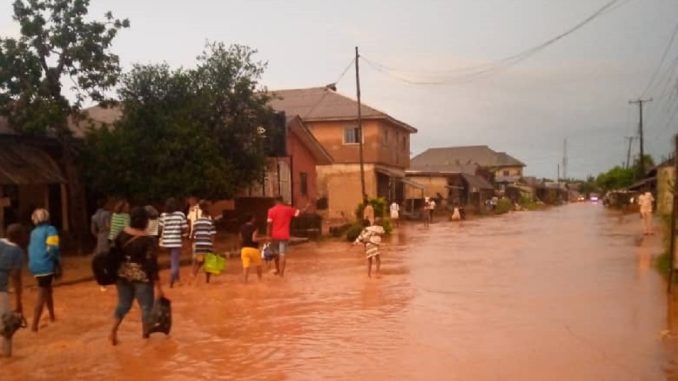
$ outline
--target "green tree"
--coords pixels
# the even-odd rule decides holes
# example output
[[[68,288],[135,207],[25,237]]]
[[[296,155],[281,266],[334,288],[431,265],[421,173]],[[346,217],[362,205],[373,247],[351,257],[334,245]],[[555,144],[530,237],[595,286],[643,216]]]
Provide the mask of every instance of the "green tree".
[[[238,189],[262,178],[269,138],[277,131],[268,127],[272,125],[275,114],[267,105],[269,99],[264,89],[259,88],[258,81],[266,65],[253,60],[254,50],[238,45],[227,47],[221,43],[208,43],[195,69],[172,69],[167,65],[136,65],[130,73],[123,75],[119,92],[122,117],[113,127],[94,130],[88,136],[87,178],[92,187],[102,193],[126,196],[140,202],[158,201],[170,196],[183,196],[191,194],[206,198],[219,198],[232,196]]]
[[[623,168],[619,166],[616,166],[605,173],[601,173],[596,179],[596,184],[602,191],[607,192],[607,191],[625,188],[633,184],[636,171],[634,168]]]
[[[130,26],[128,21],[115,19],[110,12],[106,13],[103,21],[93,21],[88,15],[89,0],[16,0],[13,4],[14,20],[20,24],[21,35],[18,39],[0,37],[0,116],[6,117],[12,127],[19,133],[54,137],[61,144],[63,164],[68,182],[72,224],[76,233],[84,234],[88,227],[84,206],[84,192],[77,166],[78,152],[69,127],[69,120],[79,120],[81,104],[87,100],[104,101],[106,92],[115,85],[120,72],[118,56],[110,52],[111,44],[120,29]],[[69,83],[75,95],[70,101],[64,92],[64,83]]]

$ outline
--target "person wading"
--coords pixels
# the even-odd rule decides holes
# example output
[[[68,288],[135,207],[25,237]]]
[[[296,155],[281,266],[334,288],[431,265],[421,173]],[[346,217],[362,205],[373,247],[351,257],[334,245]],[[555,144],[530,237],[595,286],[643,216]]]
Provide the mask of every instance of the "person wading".
[[[14,311],[19,314],[23,314],[22,299],[22,282],[21,273],[23,258],[23,250],[27,243],[27,236],[26,232],[22,226],[18,224],[12,224],[7,229],[7,237],[0,240],[0,332],[5,329],[2,317],[5,313],[10,313],[11,309],[9,299],[9,280],[11,279],[13,284],[15,295],[15,307]],[[12,342],[10,338],[3,337],[3,354],[6,356],[11,356],[12,346]]]
[[[103,253],[109,251],[109,238],[111,217],[111,213],[106,208],[106,199],[101,199],[98,203],[98,208],[91,218],[90,230],[92,234],[96,239],[96,246],[93,254]]]
[[[644,235],[653,235],[653,220],[652,222],[653,214],[653,206],[654,198],[650,192],[646,192],[637,198],[640,206],[640,212],[643,224]]]
[[[268,210],[267,225],[267,236],[271,237],[271,248],[275,255],[276,275],[284,276],[286,265],[286,255],[290,238],[290,229],[292,219],[300,215],[300,210],[284,204],[281,197],[277,196],[275,206]],[[310,205],[309,203],[303,210],[307,210]]]
[[[175,198],[171,198],[166,201],[165,210],[160,217],[159,221],[160,235],[160,246],[169,250],[170,254],[171,268],[170,275],[170,287],[180,280],[180,262],[182,247],[182,238],[187,235],[189,226],[186,218],[183,212],[179,211],[178,203]]]
[[[243,270],[243,279],[246,284],[248,280],[249,272],[251,266],[255,266],[256,268],[258,279],[262,280],[262,261],[261,254],[258,243],[266,238],[258,235],[258,228],[256,224],[256,218],[254,215],[246,216],[246,222],[241,226],[240,231],[241,259]]]
[[[144,208],[138,207],[131,210],[130,226],[125,228],[119,235],[115,243],[120,250],[122,257],[121,265],[118,271],[118,279],[116,285],[118,297],[118,303],[114,313],[114,322],[109,337],[112,346],[118,344],[117,331],[123,319],[130,309],[135,298],[140,306],[142,317],[142,338],[148,338],[151,312],[155,298],[154,288],[158,297],[164,296],[159,276],[156,248],[154,239],[146,234],[146,230],[148,223],[148,215]]]
[[[31,272],[37,280],[38,288],[37,300],[31,330],[37,332],[40,319],[45,305],[47,306],[50,321],[54,322],[56,319],[54,311],[53,292],[52,284],[56,274],[59,270],[60,262],[59,237],[56,228],[49,224],[49,212],[44,209],[36,209],[31,216],[32,221],[35,226],[30,235],[30,241],[28,249],[29,267]]]
[[[125,227],[129,226],[130,222],[130,217],[129,212],[130,204],[125,200],[120,200],[115,204],[113,213],[111,216],[110,224],[109,241],[111,242],[115,240],[117,236]]]

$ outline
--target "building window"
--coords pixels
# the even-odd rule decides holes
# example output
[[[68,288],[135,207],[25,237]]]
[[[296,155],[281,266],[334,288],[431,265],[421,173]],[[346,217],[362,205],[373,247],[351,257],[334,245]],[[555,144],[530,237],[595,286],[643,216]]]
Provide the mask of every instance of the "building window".
[[[388,145],[389,137],[389,133],[388,129],[384,129],[383,140],[383,145]]]
[[[403,136],[402,141],[402,149],[407,149],[407,136]]]
[[[360,129],[357,127],[347,127],[344,131],[344,144],[358,144],[360,141]]]
[[[503,176],[510,176],[510,171],[508,170],[503,170]]]
[[[301,171],[300,176],[300,191],[302,196],[308,196],[308,177],[307,173]]]

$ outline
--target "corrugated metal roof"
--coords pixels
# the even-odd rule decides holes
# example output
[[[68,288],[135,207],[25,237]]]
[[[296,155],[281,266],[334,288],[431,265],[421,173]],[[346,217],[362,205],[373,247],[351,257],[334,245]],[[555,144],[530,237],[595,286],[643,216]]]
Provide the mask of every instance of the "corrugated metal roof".
[[[479,176],[463,173],[462,176],[469,186],[469,187],[473,188],[489,190],[495,189],[494,188],[491,183],[485,179]]]
[[[59,167],[53,159],[45,152],[39,149],[21,143],[11,142],[2,142],[0,145],[0,184],[5,185],[56,184],[67,183]]]

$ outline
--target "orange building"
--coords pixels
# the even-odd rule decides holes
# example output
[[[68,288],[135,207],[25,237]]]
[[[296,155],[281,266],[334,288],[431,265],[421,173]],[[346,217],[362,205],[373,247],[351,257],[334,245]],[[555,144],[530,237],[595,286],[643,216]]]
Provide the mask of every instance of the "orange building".
[[[325,87],[275,91],[271,94],[273,98],[270,103],[275,110],[285,112],[288,117],[299,116],[300,120],[331,157],[332,163],[316,165],[318,198],[327,200],[327,211],[329,219],[353,219],[355,207],[362,201],[361,191],[359,149],[360,136],[357,120],[357,101],[339,94],[335,90]],[[364,170],[365,174],[365,191],[369,197],[379,196],[391,200],[403,201],[404,197],[404,185],[405,169],[409,167],[410,144],[410,134],[418,132],[415,128],[380,111],[363,104],[361,108],[362,117]]]

